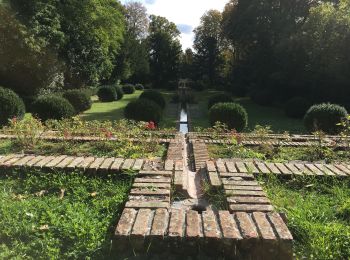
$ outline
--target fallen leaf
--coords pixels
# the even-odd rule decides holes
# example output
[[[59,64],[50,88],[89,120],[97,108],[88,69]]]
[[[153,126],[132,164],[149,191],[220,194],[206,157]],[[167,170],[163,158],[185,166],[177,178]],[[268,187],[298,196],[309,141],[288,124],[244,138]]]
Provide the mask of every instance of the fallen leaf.
[[[33,217],[35,216],[31,213],[26,212],[25,215],[32,218]]]
[[[92,197],[96,197],[97,196],[97,192],[94,192],[89,195]]]
[[[47,225],[43,225],[39,227],[40,232],[41,231],[45,231],[49,230],[49,226],[46,224]]]
[[[61,189],[60,192],[59,199],[62,200],[65,194],[65,189]]]
[[[20,200],[24,200],[26,197],[23,195],[19,194],[17,195],[15,194],[13,195],[14,199]]]
[[[48,193],[48,191],[46,190],[41,190],[40,192],[36,192],[35,195],[39,197],[41,197]]]

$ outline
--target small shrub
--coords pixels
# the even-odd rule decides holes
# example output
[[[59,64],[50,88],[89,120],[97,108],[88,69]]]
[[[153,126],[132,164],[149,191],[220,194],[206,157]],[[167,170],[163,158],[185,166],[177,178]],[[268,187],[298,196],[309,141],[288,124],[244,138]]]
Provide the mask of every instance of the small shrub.
[[[311,132],[319,131],[320,130],[328,134],[339,134],[343,128],[338,124],[347,117],[347,112],[345,108],[341,106],[334,104],[326,103],[318,104],[311,107],[306,113],[304,120],[304,124],[307,130]]]
[[[125,84],[127,85],[123,85],[122,88],[123,92],[126,94],[133,94],[135,92],[135,88],[134,86],[130,84]]]
[[[23,117],[25,113],[25,106],[22,100],[16,93],[9,89],[7,89],[0,87],[0,125],[6,125],[9,121],[9,119],[11,119],[15,117],[22,118],[24,118]]]
[[[302,97],[294,97],[287,102],[285,106],[285,113],[288,117],[295,118],[302,118],[304,117],[306,112],[310,107],[311,106],[310,102],[306,99]]]
[[[158,105],[163,109],[165,108],[166,104],[165,98],[163,96],[159,91],[153,90],[147,90],[140,95],[140,99],[148,99],[154,102]]]
[[[219,93],[220,94],[216,94],[210,97],[208,101],[208,109],[209,109],[214,105],[218,103],[228,103],[233,102],[233,100],[231,96],[229,94]]]
[[[116,91],[117,95],[117,100],[121,100],[123,98],[124,94],[122,87],[118,85],[115,85],[114,87]]]
[[[87,110],[91,108],[92,102],[90,97],[85,91],[76,89],[77,90],[69,90],[63,93],[63,97],[69,101],[75,109],[76,113],[80,113]]]
[[[118,96],[115,88],[111,86],[103,86],[101,87],[100,87],[97,93],[98,96],[100,101],[103,102],[112,102],[117,100]]]
[[[162,114],[161,108],[154,102],[150,100],[146,99],[139,99],[137,100],[131,101],[126,107],[124,111],[124,114],[127,119],[138,121],[143,121],[148,122],[152,121],[158,124],[160,122]]]
[[[218,103],[213,106],[209,111],[209,117],[211,125],[214,125],[216,122],[220,122],[225,124],[231,129],[235,129],[239,132],[246,128],[248,123],[248,116],[246,110],[240,105],[236,103]]]
[[[257,90],[251,94],[251,97],[252,101],[259,105],[263,106],[267,106],[272,105],[273,101],[273,96],[271,92],[272,91],[266,90]]]
[[[135,87],[135,89],[141,91],[145,89],[143,85],[141,84],[136,84]]]
[[[56,96],[39,96],[33,104],[33,114],[43,121],[49,120],[50,119],[54,119],[58,120],[71,117],[74,116],[75,112],[74,107],[70,104],[68,100],[62,97]]]

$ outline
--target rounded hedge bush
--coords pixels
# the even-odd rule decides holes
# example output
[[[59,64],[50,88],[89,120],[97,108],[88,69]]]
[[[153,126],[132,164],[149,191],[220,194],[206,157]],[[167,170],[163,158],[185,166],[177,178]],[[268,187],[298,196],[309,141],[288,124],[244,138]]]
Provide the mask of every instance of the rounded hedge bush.
[[[321,103],[323,104],[318,104],[311,107],[306,113],[304,119],[304,124],[307,130],[311,132],[317,131],[321,130],[327,134],[339,134],[341,130],[341,127],[336,125],[339,123],[345,118],[346,118],[348,114],[345,108],[341,106],[335,104],[325,103]]]
[[[124,93],[121,86],[117,85],[113,87],[115,88],[117,95],[117,100],[121,100],[123,98],[124,94]]]
[[[158,124],[161,120],[162,112],[161,108],[154,102],[150,100],[146,99],[136,99],[138,100],[131,101],[126,107],[124,111],[124,114],[127,119],[138,121],[143,121],[148,122],[152,121]]]
[[[63,97],[69,101],[74,108],[77,113],[80,113],[87,110],[91,108],[92,104],[91,98],[90,97],[87,93],[86,91],[76,89],[74,90],[68,90],[63,93]]]
[[[43,121],[49,120],[50,119],[54,119],[58,120],[71,117],[74,116],[75,112],[74,108],[68,100],[62,97],[56,96],[40,96],[34,101],[33,106],[33,114],[37,117]]]
[[[130,84],[125,84],[127,85],[123,85],[122,88],[123,92],[126,94],[133,94],[135,92],[135,88],[134,86]]]
[[[6,125],[9,121],[9,119],[11,119],[15,117],[22,118],[24,118],[23,117],[25,113],[25,106],[23,101],[22,100],[16,93],[9,89],[6,89],[2,87],[0,87],[0,125]]]
[[[154,102],[159,105],[162,109],[164,109],[166,105],[166,102],[164,97],[159,91],[153,90],[146,90],[148,91],[144,91],[140,96],[140,99],[148,99]]]
[[[228,103],[233,102],[233,101],[232,97],[228,94],[220,93],[221,94],[216,94],[212,96],[208,99],[208,109],[209,109],[214,105],[218,103]]]
[[[144,86],[141,84],[136,84],[135,87],[135,89],[140,91],[144,90]]]
[[[99,88],[97,94],[101,102],[112,102],[117,100],[118,96],[115,88],[111,86],[103,86]]]
[[[209,116],[210,124],[213,125],[217,122],[225,123],[230,129],[234,129],[238,131],[239,132],[246,128],[248,123],[248,115],[245,109],[240,105],[236,103],[218,103],[211,107],[209,111]]]
[[[288,117],[295,118],[302,118],[306,115],[305,114],[310,107],[311,106],[310,102],[306,99],[302,97],[295,97],[287,101],[287,102],[285,106],[285,113]]]

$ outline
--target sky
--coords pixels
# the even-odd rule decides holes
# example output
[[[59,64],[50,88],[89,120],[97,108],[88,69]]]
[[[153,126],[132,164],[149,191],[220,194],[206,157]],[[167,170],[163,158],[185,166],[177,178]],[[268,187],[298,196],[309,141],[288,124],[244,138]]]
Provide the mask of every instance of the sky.
[[[194,38],[193,29],[199,25],[201,16],[207,11],[211,9],[216,9],[220,11],[224,9],[225,4],[229,2],[229,0],[136,0],[143,3],[147,8],[149,16],[151,14],[159,15],[166,17],[169,21],[174,22],[177,26],[181,33],[181,42],[184,50],[188,48],[192,47]],[[122,4],[131,1],[129,0],[121,0]]]

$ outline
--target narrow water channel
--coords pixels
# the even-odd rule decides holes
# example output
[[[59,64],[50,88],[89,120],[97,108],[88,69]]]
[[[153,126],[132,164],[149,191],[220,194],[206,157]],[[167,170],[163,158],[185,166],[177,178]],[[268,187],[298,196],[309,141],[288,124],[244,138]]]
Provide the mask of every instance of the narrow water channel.
[[[189,132],[188,119],[186,104],[181,103],[183,104],[181,104],[180,118],[179,131],[184,134],[187,134]]]

